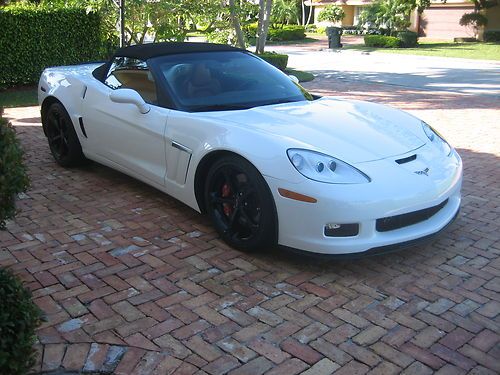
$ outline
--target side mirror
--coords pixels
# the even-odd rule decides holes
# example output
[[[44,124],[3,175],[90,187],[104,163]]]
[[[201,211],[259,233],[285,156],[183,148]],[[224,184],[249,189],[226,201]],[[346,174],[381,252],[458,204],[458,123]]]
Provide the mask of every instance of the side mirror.
[[[288,75],[288,76],[290,79],[292,81],[297,84],[299,84],[299,80],[296,76],[292,75]]]
[[[150,111],[150,107],[139,94],[139,93],[134,90],[130,89],[117,89],[112,91],[109,96],[111,101],[117,103],[123,103],[132,104],[136,105],[140,112],[140,113],[145,114]]]

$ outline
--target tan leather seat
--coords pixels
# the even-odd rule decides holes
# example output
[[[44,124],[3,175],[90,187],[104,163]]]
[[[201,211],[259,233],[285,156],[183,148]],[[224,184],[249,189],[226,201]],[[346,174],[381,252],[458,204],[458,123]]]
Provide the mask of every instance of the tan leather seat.
[[[142,97],[145,101],[151,104],[157,104],[157,99],[156,88],[155,83],[151,74],[148,70],[116,70],[112,73],[121,84],[122,84],[121,88],[129,88],[134,90],[138,92]]]

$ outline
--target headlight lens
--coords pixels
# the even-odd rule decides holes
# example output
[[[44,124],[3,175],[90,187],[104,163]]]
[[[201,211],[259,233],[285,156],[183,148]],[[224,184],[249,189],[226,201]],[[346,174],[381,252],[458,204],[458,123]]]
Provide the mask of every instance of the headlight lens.
[[[446,156],[450,156],[451,155],[453,150],[451,146],[446,142],[442,136],[441,136],[433,129],[426,123],[422,121],[422,124],[423,130],[430,141],[443,152]]]
[[[357,169],[342,161],[327,155],[313,151],[301,149],[289,149],[287,152],[290,161],[297,171],[307,178],[320,182],[336,184],[357,184],[370,182],[370,178]]]

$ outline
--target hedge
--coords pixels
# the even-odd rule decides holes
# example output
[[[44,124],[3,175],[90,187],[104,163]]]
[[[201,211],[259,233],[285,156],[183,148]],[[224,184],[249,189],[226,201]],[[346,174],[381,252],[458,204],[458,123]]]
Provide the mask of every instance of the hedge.
[[[16,207],[15,203],[17,194],[25,191],[29,186],[29,179],[26,168],[23,162],[23,151],[17,137],[14,129],[2,115],[3,110],[0,106],[0,230],[5,229],[6,220],[11,219],[16,215]],[[0,306],[2,306],[2,301],[0,301]]]
[[[399,48],[401,45],[401,41],[399,38],[390,36],[376,35],[365,35],[364,38],[364,42],[366,46],[371,47],[394,48]]]
[[[37,82],[43,69],[49,66],[66,65],[98,60],[103,58],[104,52],[102,33],[102,23],[100,15],[81,8],[49,8],[41,6],[23,5],[0,7],[0,24],[2,28],[0,35],[0,52],[2,56],[0,60],[0,88],[23,84],[32,84]]]
[[[7,375],[24,375],[28,373],[31,368],[35,364],[36,352],[33,346],[36,341],[35,329],[41,324],[42,312],[32,300],[32,295],[30,291],[24,287],[20,279],[9,270],[0,267],[0,301],[1,305],[0,314],[0,373]]]
[[[305,38],[306,36],[305,32],[306,30],[304,26],[296,25],[278,25],[275,27],[270,27],[268,30],[267,40],[272,41],[280,41],[301,40]],[[251,40],[257,36],[257,24],[249,24],[244,28],[247,34],[247,38]]]
[[[279,69],[283,71],[286,69],[288,61],[288,55],[284,54],[280,54],[273,52],[264,52],[266,53],[256,55],[258,56],[267,62]]]
[[[397,33],[397,37],[400,39],[401,43],[401,47],[406,48],[412,48],[417,46],[418,42],[418,34],[415,32],[407,30],[408,31],[401,31]]]
[[[484,41],[487,42],[500,42],[500,30],[489,30],[484,32]]]

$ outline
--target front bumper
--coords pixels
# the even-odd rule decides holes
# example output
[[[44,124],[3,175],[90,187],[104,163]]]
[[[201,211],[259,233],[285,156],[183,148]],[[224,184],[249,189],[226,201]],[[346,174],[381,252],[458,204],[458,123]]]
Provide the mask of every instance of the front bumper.
[[[442,230],[455,218],[460,208],[462,176],[462,164],[459,155],[454,153],[452,157],[431,166],[429,176],[417,175],[410,165],[400,168],[394,166],[392,160],[382,160],[364,164],[362,170],[372,178],[371,183],[346,185],[320,183],[306,179],[297,184],[290,183],[267,176],[265,178],[273,194],[278,215],[279,229],[278,244],[287,247],[322,254],[349,254],[366,252],[371,249],[392,247],[412,243],[416,240],[430,236]],[[438,212],[425,220],[396,229],[383,232],[377,230],[376,225],[377,219],[410,213],[438,205],[448,201]],[[330,223],[341,224],[359,223],[358,235],[346,237],[330,237],[325,235],[325,226]],[[282,197],[278,192],[279,187],[317,198],[317,203],[306,203]]]

